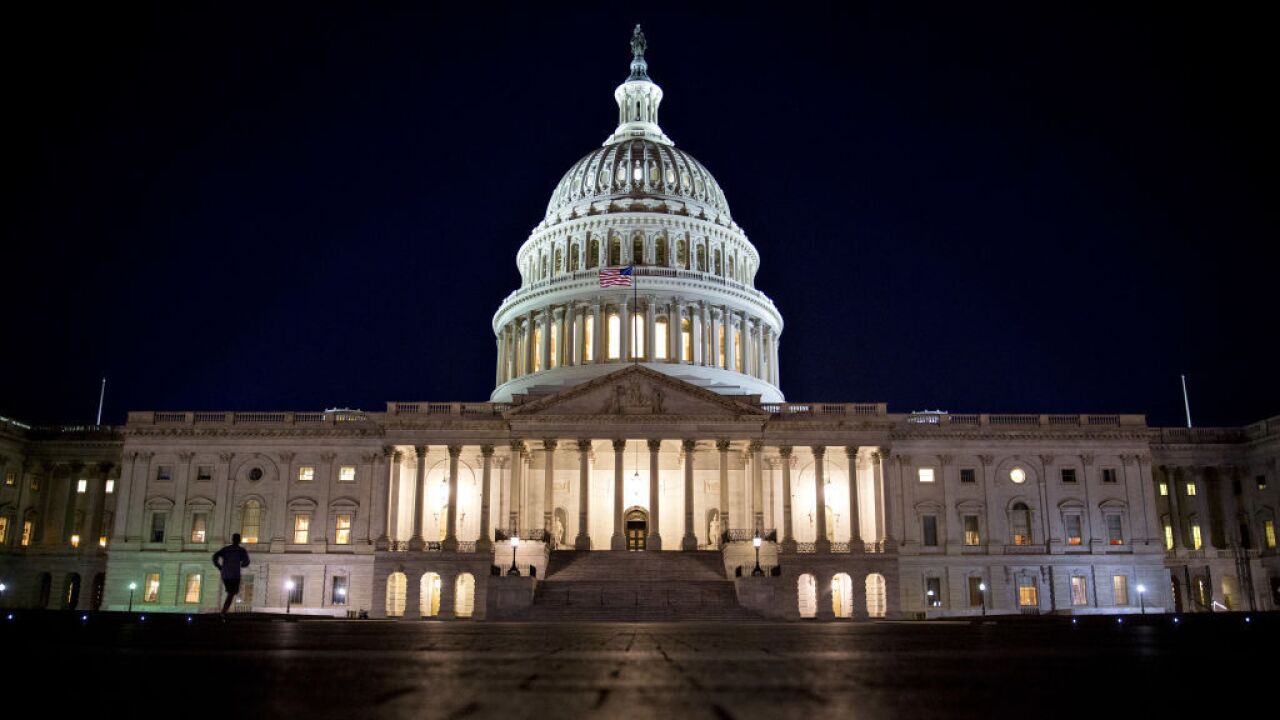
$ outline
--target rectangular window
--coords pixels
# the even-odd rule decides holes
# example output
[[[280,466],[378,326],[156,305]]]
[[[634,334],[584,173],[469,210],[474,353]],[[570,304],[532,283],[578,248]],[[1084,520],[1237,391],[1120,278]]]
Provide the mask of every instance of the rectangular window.
[[[5,473],[5,485],[10,487],[15,486],[16,482],[16,471],[10,470]]]
[[[108,543],[108,537],[105,535],[100,535],[98,540],[98,544],[100,548],[106,548]]]
[[[1159,486],[1159,494],[1162,496],[1168,496],[1169,487],[1167,482],[1160,482],[1158,488]]]
[[[158,602],[158,595],[160,584],[160,572],[146,574],[143,591],[143,603],[154,603]]]
[[[1066,539],[1067,545],[1078,546],[1082,544],[1082,517],[1078,514],[1069,514],[1064,516],[1064,523],[1066,534]]]
[[[1034,577],[1026,575],[1020,575],[1018,581],[1018,595],[1020,607],[1038,607],[1038,589],[1036,581]]]
[[[1256,486],[1259,491],[1265,491],[1267,488],[1267,480],[1265,475],[1257,475],[1256,478]]]
[[[963,515],[964,535],[964,544],[968,546],[976,546],[981,543],[981,539],[979,529],[979,517],[976,515]]]
[[[962,468],[960,471],[960,482],[963,484],[976,484],[976,471],[972,468]]]
[[[9,524],[9,518],[6,516],[0,516],[0,546],[6,543]]]
[[[669,337],[667,320],[664,318],[658,320],[655,324],[655,331],[654,335],[655,347],[655,359],[660,360],[666,360],[668,356],[668,350],[667,346]]]
[[[926,579],[926,604],[931,607],[942,607],[941,588],[941,583],[940,578],[934,577],[930,577]]]
[[[157,481],[162,482],[167,482],[172,481],[172,466],[166,465],[160,465],[157,470]]]
[[[693,363],[693,342],[692,321],[688,319],[681,320],[682,336],[681,343],[683,350],[683,361],[689,363]]]
[[[1200,524],[1192,524],[1191,528],[1192,550],[1200,550],[1202,546],[1201,531]]]
[[[206,533],[208,513],[194,513],[192,517],[191,538],[190,542],[195,543],[206,543]]]
[[[22,535],[20,541],[20,545],[23,547],[30,547],[34,529],[33,522],[28,520],[23,522],[22,529]]]
[[[1187,482],[1185,486],[1186,495],[1189,497],[1196,495],[1196,485],[1193,481],[1191,482]]]
[[[550,325],[550,343],[548,357],[549,370],[558,367],[559,333],[559,326],[557,322],[553,320]]]
[[[1277,538],[1276,534],[1275,521],[1271,519],[1264,520],[1264,535],[1267,549],[1276,549],[1277,545]]]
[[[298,482],[310,482],[315,480],[315,466],[300,466],[298,470]]]
[[[167,514],[162,512],[156,512],[152,514],[151,533],[151,542],[157,543],[164,542],[165,538],[165,528],[167,520]]]
[[[606,336],[607,340],[606,349],[606,359],[611,360],[618,360],[621,354],[621,321],[618,313],[610,313],[607,315],[606,328]]]
[[[189,573],[186,577],[186,586],[184,602],[190,604],[198,604],[201,600],[200,596],[202,576],[200,573]]]
[[[937,547],[937,518],[933,515],[926,515],[922,517],[923,528],[922,526],[922,541],[924,546],[929,547]]]
[[[970,576],[968,581],[969,607],[978,607],[983,605],[983,591],[981,587],[983,584],[982,578]]]
[[[1085,606],[1088,604],[1087,595],[1087,581],[1085,576],[1074,575],[1070,577],[1071,585],[1071,601],[1073,606]]]
[[[1114,484],[1118,482],[1118,472],[1116,468],[1102,468],[1102,482],[1106,484]]]
[[[105,486],[105,490],[106,494],[111,494],[114,492],[115,484],[115,479],[107,479]]]
[[[1061,468],[1061,483],[1073,484],[1077,482],[1076,472],[1075,468]]]
[[[87,493],[87,479],[81,479],[77,481],[77,494],[83,494]]]
[[[1108,534],[1108,540],[1110,545],[1124,545],[1124,540],[1122,530],[1122,517],[1116,514],[1106,515],[1106,523]]]
[[[40,478],[37,476],[32,476],[30,484],[30,490],[37,493],[40,489]]]
[[[254,594],[254,575],[243,575],[242,578],[240,592],[236,597],[235,602],[251,608],[253,604]]]
[[[72,548],[78,548],[80,544],[80,534],[71,534],[69,541]]]
[[[934,482],[934,468],[918,468],[918,480],[922,483],[930,483]]]
[[[352,516],[349,514],[339,514],[336,518],[335,544],[344,545],[350,544],[350,536]]]
[[[1128,578],[1124,575],[1113,575],[1113,582],[1114,604],[1118,606],[1129,605],[1128,584]]]
[[[310,513],[299,513],[294,515],[293,544],[305,544],[308,542],[310,518]]]
[[[594,359],[593,355],[594,333],[594,320],[584,314],[583,318],[582,349],[582,362],[590,362]]]
[[[303,598],[304,576],[300,575],[292,575],[290,578],[291,589],[288,590],[289,596],[289,601],[293,604],[302,604]]]
[[[1173,550],[1174,542],[1173,527],[1167,522],[1163,525],[1164,533],[1165,550]]]
[[[356,481],[356,466],[340,466],[338,481],[350,483]]]
[[[348,589],[349,585],[347,576],[334,576],[332,589],[331,604],[337,606],[345,606],[348,602]]]
[[[196,480],[199,482],[208,482],[213,480],[213,465],[197,465]]]

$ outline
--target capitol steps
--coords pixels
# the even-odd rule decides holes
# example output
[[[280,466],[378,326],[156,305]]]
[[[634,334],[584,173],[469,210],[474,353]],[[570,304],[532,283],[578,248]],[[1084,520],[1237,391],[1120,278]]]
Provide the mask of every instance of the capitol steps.
[[[538,583],[533,603],[522,619],[531,620],[672,621],[687,620],[750,620],[759,617],[738,605],[733,583],[724,576],[721,554],[717,552],[626,552],[604,551],[591,552],[557,551],[550,557],[546,579]]]

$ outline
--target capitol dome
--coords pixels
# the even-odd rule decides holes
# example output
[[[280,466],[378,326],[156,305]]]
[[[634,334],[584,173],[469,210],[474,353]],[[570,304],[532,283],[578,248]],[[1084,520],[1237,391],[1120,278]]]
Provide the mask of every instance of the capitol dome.
[[[758,252],[732,219],[724,191],[706,167],[674,144],[657,122],[663,90],[648,77],[644,37],[637,25],[632,41],[631,74],[614,92],[619,114],[617,127],[601,146],[573,164],[555,187],[544,217],[516,253],[522,286],[505,299],[493,318],[499,360],[492,401],[509,402],[517,395],[553,392],[635,363],[726,395],[755,395],[767,402],[783,401],[778,378],[778,340],[784,323],[772,301],[753,286],[760,260]],[[600,274],[606,269],[622,269],[633,285],[605,285]]]

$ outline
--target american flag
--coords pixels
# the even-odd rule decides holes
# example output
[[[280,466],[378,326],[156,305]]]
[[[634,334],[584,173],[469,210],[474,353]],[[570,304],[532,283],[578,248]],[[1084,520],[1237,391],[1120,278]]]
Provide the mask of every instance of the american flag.
[[[603,288],[612,287],[632,287],[633,277],[633,266],[627,266],[625,267],[607,267],[602,269],[599,273],[599,286]]]

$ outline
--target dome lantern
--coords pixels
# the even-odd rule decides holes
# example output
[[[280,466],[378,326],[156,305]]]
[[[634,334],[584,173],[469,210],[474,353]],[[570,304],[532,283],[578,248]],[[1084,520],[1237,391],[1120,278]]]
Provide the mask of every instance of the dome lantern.
[[[644,57],[647,43],[640,25],[636,25],[631,42],[633,56],[630,75],[626,81],[615,89],[614,96],[619,108],[619,124],[612,135],[603,142],[605,146],[630,139],[643,139],[667,145],[674,144],[658,126],[658,110],[663,94],[662,89],[647,76],[647,62]]]

